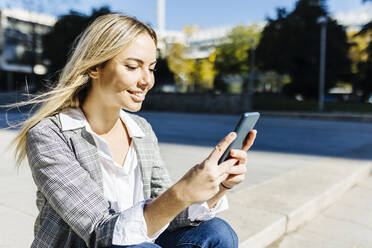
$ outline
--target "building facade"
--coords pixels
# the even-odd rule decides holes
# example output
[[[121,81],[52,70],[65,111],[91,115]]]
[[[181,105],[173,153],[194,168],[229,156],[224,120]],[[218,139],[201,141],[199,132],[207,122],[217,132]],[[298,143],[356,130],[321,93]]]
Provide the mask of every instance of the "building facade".
[[[42,36],[50,30],[56,22],[56,18],[52,16],[30,12],[19,9],[2,9],[0,12],[0,91],[8,91],[23,90],[27,80],[28,86],[31,90],[35,85],[35,78],[46,73],[46,66],[49,61],[43,61],[42,56]]]
[[[187,50],[186,58],[193,59],[200,59],[207,58],[215,51],[215,47],[220,44],[232,29],[232,27],[223,27],[217,28],[203,29],[196,26],[192,27],[186,27],[184,31],[156,30],[159,37],[159,44],[158,46],[162,53],[162,54],[166,54],[165,48],[177,43],[183,44]]]

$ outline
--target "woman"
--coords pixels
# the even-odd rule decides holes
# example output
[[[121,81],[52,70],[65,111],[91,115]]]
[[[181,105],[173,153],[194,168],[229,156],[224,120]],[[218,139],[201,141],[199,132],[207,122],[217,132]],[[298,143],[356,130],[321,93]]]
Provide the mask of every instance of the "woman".
[[[224,138],[204,161],[190,169],[177,183],[171,185],[168,174],[161,161],[157,140],[149,124],[143,118],[125,111],[136,112],[140,109],[147,93],[154,85],[154,70],[156,62],[156,34],[151,28],[136,19],[118,14],[111,14],[100,17],[89,26],[80,37],[54,89],[27,103],[42,103],[37,112],[27,121],[15,140],[18,164],[27,156],[37,188],[37,206],[40,211],[35,224],[35,239],[31,247],[238,247],[237,235],[226,222],[214,217],[216,213],[227,208],[226,191],[242,181],[245,173],[246,152],[253,143],[256,132],[251,132],[242,150],[233,150],[230,159],[219,165],[216,162],[237,134],[231,133]]]

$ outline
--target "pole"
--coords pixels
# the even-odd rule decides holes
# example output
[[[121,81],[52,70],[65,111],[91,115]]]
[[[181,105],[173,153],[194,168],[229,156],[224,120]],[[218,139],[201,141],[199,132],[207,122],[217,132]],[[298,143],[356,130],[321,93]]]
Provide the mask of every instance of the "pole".
[[[251,109],[253,108],[253,104],[254,86],[254,80],[255,74],[254,76],[255,70],[254,72],[255,60],[255,54],[254,43],[254,39],[251,39],[251,49],[250,58],[250,78],[248,84],[248,89],[249,105],[249,109]]]
[[[251,70],[249,84],[248,88],[248,92],[251,97],[253,94],[254,84],[255,70],[254,72],[255,60],[255,50],[252,46],[251,51],[251,66],[250,64]]]
[[[37,60],[36,55],[37,57],[36,48],[36,24],[34,20],[33,19],[31,24],[32,26],[32,56],[31,65],[32,69],[31,78],[31,82],[35,87],[36,82],[35,67]]]
[[[324,98],[325,78],[325,74],[326,54],[326,41],[327,25],[326,20],[325,22],[321,22],[321,31],[320,50],[320,63],[319,82],[319,98],[318,100],[319,110],[321,113],[324,109]]]
[[[157,0],[157,23],[159,32],[163,35],[165,28],[165,0]]]

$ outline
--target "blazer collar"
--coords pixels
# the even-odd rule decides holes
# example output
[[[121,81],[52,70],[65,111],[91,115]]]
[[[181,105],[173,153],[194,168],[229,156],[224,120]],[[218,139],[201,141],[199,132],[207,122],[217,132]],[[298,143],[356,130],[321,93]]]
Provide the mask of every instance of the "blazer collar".
[[[59,118],[61,123],[61,127],[62,131],[65,131],[77,129],[85,127],[88,132],[92,131],[88,122],[85,117],[83,111],[79,108],[67,108],[59,113]],[[120,117],[127,129],[128,133],[131,138],[136,137],[144,137],[145,135],[142,129],[138,125],[130,116],[130,115],[123,110],[120,110]]]

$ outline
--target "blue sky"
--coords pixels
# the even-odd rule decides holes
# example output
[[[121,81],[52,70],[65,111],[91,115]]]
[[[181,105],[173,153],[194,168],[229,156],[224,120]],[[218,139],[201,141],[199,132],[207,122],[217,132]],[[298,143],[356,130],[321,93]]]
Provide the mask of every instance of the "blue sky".
[[[197,25],[203,28],[230,26],[264,21],[266,17],[274,17],[276,7],[284,7],[291,11],[294,7],[296,0],[209,0],[166,0],[166,29],[171,30],[180,30],[187,25]],[[113,11],[123,12],[130,15],[135,16],[141,20],[156,27],[157,23],[157,0],[4,0],[0,1],[0,7],[19,7],[26,6],[30,9],[41,11],[55,15],[60,15],[68,12],[68,10],[72,9],[89,14],[92,8],[106,5],[110,6]],[[362,4],[360,0],[328,0],[327,3],[329,12],[338,19],[345,24],[352,23],[363,23],[372,18],[372,3]]]

